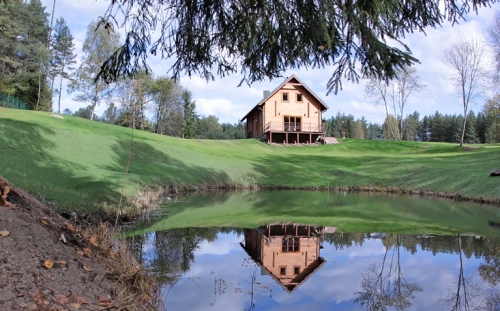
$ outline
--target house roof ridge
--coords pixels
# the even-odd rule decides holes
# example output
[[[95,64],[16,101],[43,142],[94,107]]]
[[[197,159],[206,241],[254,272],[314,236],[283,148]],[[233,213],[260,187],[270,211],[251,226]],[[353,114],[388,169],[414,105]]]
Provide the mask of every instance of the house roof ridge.
[[[266,101],[279,91],[282,87],[286,85],[290,80],[295,79],[322,105],[327,109],[329,109],[328,105],[322,100],[305,84],[293,73],[292,75],[288,77],[277,87],[269,93],[266,97],[262,99],[241,119],[241,121],[245,120],[252,111],[259,106],[263,105]]]

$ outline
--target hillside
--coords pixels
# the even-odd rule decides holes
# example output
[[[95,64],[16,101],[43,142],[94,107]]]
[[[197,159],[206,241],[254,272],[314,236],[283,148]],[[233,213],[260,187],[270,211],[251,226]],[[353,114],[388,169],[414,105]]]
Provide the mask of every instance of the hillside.
[[[16,185],[25,189],[44,202],[53,202],[60,210],[89,208],[97,203],[114,203],[119,199],[122,188],[126,195],[136,195],[143,185],[166,184],[184,184],[195,185],[206,182],[219,182],[228,184],[296,187],[319,186],[325,187],[365,185],[403,187],[435,191],[456,192],[464,195],[481,196],[492,198],[500,198],[500,178],[488,177],[491,169],[500,168],[500,145],[471,145],[461,148],[456,145],[441,143],[399,142],[347,139],[341,140],[341,144],[310,147],[286,147],[270,146],[253,139],[232,141],[186,140],[134,130],[134,142],[129,174],[126,179],[124,173],[128,159],[132,129],[94,122],[76,117],[66,116],[62,119],[56,118],[47,113],[0,108],[0,173]]]

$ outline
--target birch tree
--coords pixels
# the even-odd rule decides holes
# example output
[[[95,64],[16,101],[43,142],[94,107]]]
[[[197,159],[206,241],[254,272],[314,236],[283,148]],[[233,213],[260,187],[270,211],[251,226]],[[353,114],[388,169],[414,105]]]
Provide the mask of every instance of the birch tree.
[[[119,34],[103,28],[97,28],[97,21],[92,21],[87,28],[86,38],[84,42],[82,50],[83,54],[79,65],[68,88],[69,93],[77,93],[74,100],[92,105],[90,120],[94,118],[96,106],[100,105],[102,101],[111,97],[113,89],[111,85],[102,81],[95,81],[96,76],[100,69],[103,62],[119,48]]]
[[[465,38],[459,36],[444,53],[444,63],[450,68],[449,81],[455,89],[456,93],[460,98],[461,103],[463,107],[463,114],[464,118],[460,143],[461,147],[463,144],[466,130],[467,116],[469,109],[469,105],[479,98],[485,90],[486,84],[489,77],[489,73],[486,69],[488,53],[487,47],[480,38],[476,37]]]

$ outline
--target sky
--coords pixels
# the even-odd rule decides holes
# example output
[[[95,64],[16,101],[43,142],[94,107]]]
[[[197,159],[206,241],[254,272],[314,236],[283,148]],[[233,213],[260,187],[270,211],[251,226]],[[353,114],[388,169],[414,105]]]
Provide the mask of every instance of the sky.
[[[209,82],[197,76],[181,76],[181,85],[191,91],[195,100],[198,114],[204,116],[212,114],[218,117],[220,122],[236,123],[261,100],[264,90],[274,90],[288,75],[295,74],[331,108],[322,117],[328,118],[339,113],[352,114],[356,118],[365,117],[368,122],[382,123],[385,118],[385,110],[381,107],[375,107],[373,103],[365,97],[364,92],[366,80],[362,80],[357,84],[343,79],[343,89],[336,95],[332,93],[327,96],[327,83],[333,72],[333,66],[322,69],[309,69],[289,70],[284,73],[282,78],[237,87],[242,78],[242,74],[235,74]],[[490,8],[481,8],[477,15],[473,12],[466,16],[466,20],[454,26],[446,21],[441,27],[425,29],[425,33],[409,33],[403,41],[421,63],[415,65],[422,82],[427,85],[425,91],[411,96],[405,110],[405,115],[417,110],[421,116],[433,114],[437,111],[444,114],[463,114],[463,107],[448,79],[449,71],[443,61],[443,53],[458,36],[468,36],[487,37],[487,29],[496,14],[500,9],[500,4],[496,4]],[[81,49],[85,38],[87,25],[93,20],[104,14],[109,2],[102,0],[57,0],[54,18],[64,17],[73,34],[78,60],[82,55]],[[166,75],[173,61],[155,57],[147,60],[156,76]],[[67,108],[74,111],[89,104],[74,101],[75,94],[69,94],[63,89],[61,104],[61,111]],[[481,97],[470,108],[476,112],[480,111],[486,99]],[[53,0],[42,0],[48,13],[52,12]],[[100,106],[96,110],[99,115],[108,107]]]
[[[225,234],[219,233],[216,240],[212,242],[202,241],[194,254],[194,259],[189,270],[182,275],[177,283],[172,286],[164,285],[162,298],[167,309],[172,311],[189,309],[194,311],[209,310],[287,310],[291,311],[312,310],[366,310],[360,304],[354,301],[362,290],[361,284],[365,275],[373,275],[373,271],[380,271],[386,251],[381,239],[365,239],[362,245],[357,245],[336,249],[334,245],[323,243],[324,248],[320,250],[320,256],[324,258],[326,263],[290,294],[284,291],[276,281],[254,264],[239,244],[245,237],[234,234]],[[417,246],[417,251],[413,254],[402,246],[400,250],[401,273],[407,283],[415,284],[421,289],[414,292],[414,299],[410,299],[412,305],[404,309],[409,311],[424,310],[441,310],[445,308],[443,297],[448,297],[449,291],[456,290],[456,281],[459,274],[459,265],[460,259],[457,253],[438,252],[434,254]],[[484,258],[467,258],[463,256],[464,275],[484,293],[492,288],[478,276],[478,266],[484,262]],[[154,240],[151,234],[149,239],[143,249],[146,259],[154,259]],[[393,248],[389,250],[384,268],[386,273],[395,257]],[[256,280],[252,289],[251,278],[254,271]],[[253,291],[254,309],[250,308]]]

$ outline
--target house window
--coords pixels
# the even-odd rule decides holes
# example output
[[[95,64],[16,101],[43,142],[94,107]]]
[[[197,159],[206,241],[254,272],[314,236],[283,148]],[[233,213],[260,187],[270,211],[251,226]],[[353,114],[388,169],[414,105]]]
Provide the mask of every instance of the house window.
[[[300,266],[294,266],[294,275],[298,275],[300,272]]]
[[[284,102],[288,102],[288,93],[284,92],[283,94],[282,92],[282,101]]]
[[[280,269],[280,275],[286,275],[286,266],[281,266]]]
[[[282,241],[282,252],[299,252],[299,237],[284,237]]]
[[[302,102],[302,94],[300,93],[295,94],[297,95],[297,102]]]

